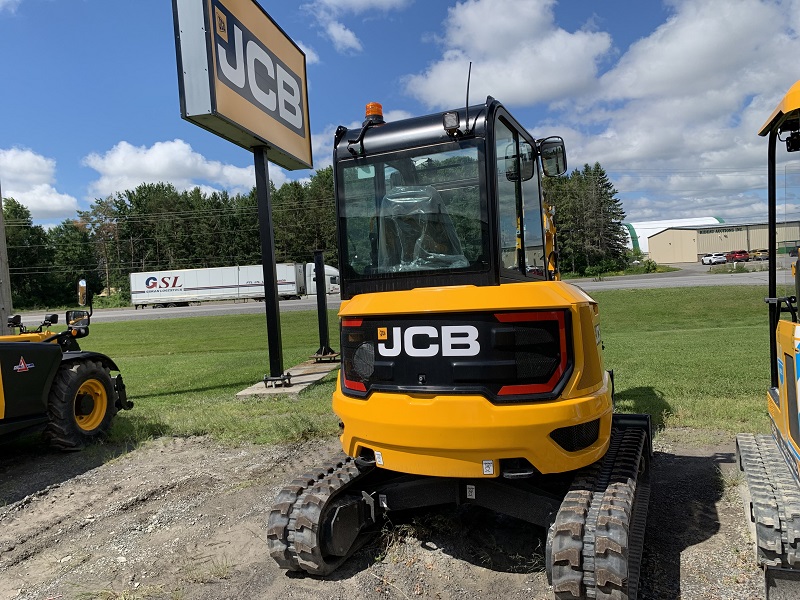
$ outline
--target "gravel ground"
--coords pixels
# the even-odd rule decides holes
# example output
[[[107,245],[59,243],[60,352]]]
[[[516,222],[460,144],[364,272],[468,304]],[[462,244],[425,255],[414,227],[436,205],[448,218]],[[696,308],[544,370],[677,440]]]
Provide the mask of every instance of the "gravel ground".
[[[413,514],[384,528],[383,534],[327,579],[289,575],[279,570],[266,553],[265,524],[271,502],[280,487],[339,447],[336,439],[318,440],[295,446],[245,446],[227,449],[206,438],[159,439],[131,452],[105,445],[74,454],[54,454],[37,445],[6,444],[0,454],[0,599],[170,599],[285,598],[289,599],[380,598],[538,599],[551,597],[543,568],[543,530],[484,510],[449,509]],[[744,516],[739,489],[742,480],[734,464],[734,435],[670,429],[657,436],[652,471],[653,481],[639,598],[650,600],[689,599],[763,599],[763,576],[754,563],[750,532]]]

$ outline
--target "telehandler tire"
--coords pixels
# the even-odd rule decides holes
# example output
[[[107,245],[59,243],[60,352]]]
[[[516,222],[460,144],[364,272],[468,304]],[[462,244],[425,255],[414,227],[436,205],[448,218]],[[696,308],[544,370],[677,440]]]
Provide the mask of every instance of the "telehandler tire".
[[[114,386],[109,370],[98,361],[84,360],[62,364],[57,372],[50,390],[48,405],[49,422],[43,434],[52,447],[64,450],[78,450],[88,443],[106,434],[116,413]]]

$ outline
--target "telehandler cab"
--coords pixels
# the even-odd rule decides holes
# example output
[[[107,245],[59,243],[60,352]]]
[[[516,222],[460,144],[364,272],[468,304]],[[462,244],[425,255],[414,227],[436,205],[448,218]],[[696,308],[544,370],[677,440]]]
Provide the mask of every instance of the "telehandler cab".
[[[765,300],[769,308],[770,383],[767,393],[767,407],[773,435],[737,434],[736,444],[739,467],[744,471],[750,496],[749,517],[755,526],[757,563],[765,570],[766,599],[800,598],[800,420],[798,394],[800,387],[800,332],[796,303],[800,295],[800,260],[792,265],[795,295],[778,296],[777,279],[778,260],[777,183],[776,150],[779,141],[784,142],[788,152],[800,151],[800,80],[789,90],[758,133],[768,137],[768,296]]]
[[[7,318],[11,333],[0,336],[0,442],[40,429],[52,447],[64,450],[76,450],[107,432],[116,413],[121,409],[129,409],[134,406],[127,398],[121,373],[112,378],[110,371],[120,371],[112,359],[103,354],[81,350],[76,339],[88,336],[92,311],[91,296],[86,287],[86,281],[79,281],[79,304],[84,307],[88,302],[89,310],[71,310],[66,312],[67,329],[54,333],[50,328],[58,322],[58,314],[47,314],[42,323],[33,330],[23,324],[19,315]]]
[[[329,575],[379,528],[385,513],[451,503],[479,505],[538,525],[546,530],[546,568],[557,598],[635,599],[648,500],[651,433],[649,415],[613,415],[613,379],[603,365],[598,305],[579,288],[560,281],[552,210],[543,203],[541,177],[562,175],[567,167],[562,138],[535,139],[500,103],[489,96],[485,104],[385,124],[379,103],[369,104],[362,128],[338,128],[334,141],[334,173],[342,304],[340,310],[342,364],[332,407],[340,419],[343,454],[302,475],[279,492],[268,519],[268,551],[283,569]]]

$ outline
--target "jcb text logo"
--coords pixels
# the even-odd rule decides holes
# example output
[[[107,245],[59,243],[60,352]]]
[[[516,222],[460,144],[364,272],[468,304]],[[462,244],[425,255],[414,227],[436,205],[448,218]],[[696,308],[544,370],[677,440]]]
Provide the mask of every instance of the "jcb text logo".
[[[480,351],[477,328],[469,325],[441,326],[441,332],[434,326],[414,326],[408,327],[404,330],[400,327],[393,327],[390,342],[387,328],[378,328],[378,351],[381,356],[388,357],[396,357],[402,352],[412,357],[431,357],[440,354],[444,356],[477,356]],[[379,341],[387,339],[387,343]]]
[[[280,122],[299,135],[304,137],[302,79],[294,73],[274,54],[268,49],[240,22],[219,3],[214,2],[215,20],[215,48],[217,59],[217,78],[248,101]]]

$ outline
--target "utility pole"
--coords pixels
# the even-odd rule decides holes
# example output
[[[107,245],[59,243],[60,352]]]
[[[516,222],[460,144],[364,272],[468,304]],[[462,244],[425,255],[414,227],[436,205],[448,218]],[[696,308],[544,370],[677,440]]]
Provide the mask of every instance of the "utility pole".
[[[2,189],[0,185],[0,333],[6,333],[5,328],[8,318],[13,312],[11,296],[10,277],[3,211],[2,198]]]

